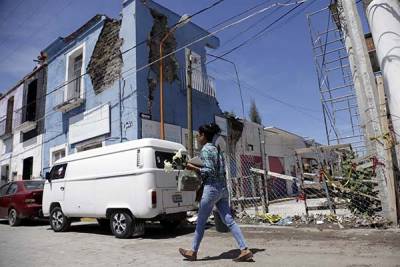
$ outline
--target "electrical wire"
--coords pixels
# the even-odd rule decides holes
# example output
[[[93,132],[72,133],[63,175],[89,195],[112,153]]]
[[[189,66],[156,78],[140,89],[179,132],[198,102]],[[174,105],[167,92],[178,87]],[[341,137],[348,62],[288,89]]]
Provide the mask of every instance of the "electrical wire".
[[[136,66],[132,67],[125,71],[120,74],[122,75],[128,72],[133,71],[136,73],[149,67],[163,59],[167,58],[175,53],[184,49],[203,40],[212,36],[221,31],[239,24],[247,20],[272,8],[282,6],[290,6],[309,1],[310,0],[304,0],[300,1],[295,1],[291,3],[283,3],[277,2],[266,7],[261,9],[259,9],[243,18],[239,19],[212,32],[180,47],[169,53],[164,55],[164,56],[153,61],[138,68]],[[86,72],[72,79],[64,82],[60,85],[55,87],[52,91],[46,91],[48,92],[41,97],[44,98],[49,95],[62,88],[76,81],[84,76],[88,74],[88,72]],[[232,16],[235,17],[239,16],[242,14],[248,12],[244,11],[238,15]],[[132,48],[137,47],[140,43],[132,47]],[[128,51],[126,49],[125,53],[130,51],[128,48]],[[254,10],[254,7],[249,9],[250,10]],[[259,7],[261,4],[255,6]],[[223,25],[220,22],[219,25]]]
[[[281,5],[286,6],[292,5],[305,2],[307,1],[298,1],[288,4],[283,4],[278,2],[265,8],[260,9],[245,17],[235,21],[211,33],[196,40],[192,41],[192,42],[181,47],[162,57],[139,68],[136,68],[136,72],[140,71],[153,64],[154,64],[163,58],[167,57],[175,53],[176,52],[181,50],[215,34],[216,33],[233,26],[238,24],[249,19],[274,7],[281,6]],[[72,80],[58,88],[49,93],[48,93],[44,96],[46,96],[51,93],[82,77],[88,73],[85,73],[80,76]],[[52,114],[57,112],[58,111],[55,111],[51,112],[46,112],[44,116],[43,117],[36,120],[34,121],[37,122],[47,117]],[[123,74],[127,72],[132,70],[133,68],[129,69],[129,70],[122,73]]]
[[[45,94],[39,98],[40,100],[60,89],[76,81],[86,75],[90,73],[86,72],[84,72],[84,73],[79,76],[78,76],[73,79],[65,81],[59,85],[54,87],[51,91],[47,90],[46,94]],[[200,10],[189,16],[183,21],[177,23],[171,26],[171,28],[172,28],[183,22],[187,20],[189,20],[195,16],[205,12],[219,4],[223,2],[225,0],[217,0],[219,1],[215,2],[209,6]],[[117,55],[110,58],[109,61],[110,61],[124,54],[129,52],[140,45],[147,44],[147,39],[144,40],[138,43]],[[64,9],[70,5],[71,3],[72,2],[68,1],[67,5],[62,8],[63,9]],[[26,105],[24,105],[20,108],[22,108],[26,107]],[[38,101],[39,100],[37,98],[34,102]],[[162,33],[158,33],[156,36],[161,34]],[[14,52],[16,52],[16,48]]]
[[[294,3],[297,5],[276,19],[271,23],[258,32],[254,35],[238,45],[224,53],[218,56],[223,57],[237,50],[246,45],[250,42],[254,40],[259,38],[261,36],[269,29],[274,25],[298,8],[307,1],[298,1]],[[219,59],[216,58],[206,63],[209,64]],[[285,4],[288,5],[290,4]]]
[[[319,119],[307,113],[306,108],[304,107],[294,105],[290,103],[277,98],[265,92],[260,90],[247,82],[243,82],[242,80],[242,83],[246,88],[251,90],[264,97],[273,101],[289,107],[297,111],[302,113],[307,116],[319,122],[322,120],[320,119]],[[232,75],[231,75],[226,72],[225,75],[229,75],[230,76],[232,80],[231,79],[232,82],[237,84],[237,82]]]

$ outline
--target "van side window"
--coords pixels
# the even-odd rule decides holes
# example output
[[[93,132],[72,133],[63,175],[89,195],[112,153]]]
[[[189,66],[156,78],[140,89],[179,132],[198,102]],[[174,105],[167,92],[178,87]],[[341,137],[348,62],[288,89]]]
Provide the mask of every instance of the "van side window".
[[[156,167],[159,168],[164,168],[164,161],[172,162],[172,159],[174,155],[174,153],[165,152],[157,151],[155,153]]]
[[[172,162],[173,156],[176,154],[168,152],[156,151],[155,153],[156,167],[159,168],[164,168],[164,161]],[[186,158],[186,155],[182,155],[183,158]],[[175,166],[174,167],[175,169]]]
[[[62,165],[57,165],[53,166],[50,172],[50,179],[53,180],[59,179],[63,179],[65,175],[67,164],[60,164]]]

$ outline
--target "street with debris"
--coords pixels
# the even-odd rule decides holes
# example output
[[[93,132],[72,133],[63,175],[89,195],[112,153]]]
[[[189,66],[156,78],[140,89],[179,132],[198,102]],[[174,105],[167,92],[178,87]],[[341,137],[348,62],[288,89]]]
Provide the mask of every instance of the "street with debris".
[[[157,225],[149,225],[146,229],[146,233],[144,237],[121,240],[116,238],[109,232],[100,229],[96,223],[74,223],[69,232],[59,233],[54,233],[48,224],[30,223],[24,226],[10,228],[5,221],[0,221],[0,266],[107,266],[178,266],[183,265],[206,266],[248,266],[249,263],[235,263],[231,261],[239,252],[230,233],[218,233],[213,226],[207,230],[198,257],[198,262],[185,262],[178,253],[178,247],[188,248],[191,244],[194,230],[194,225],[188,225],[173,233],[168,233]],[[283,227],[263,227],[247,226],[242,229],[254,255],[254,266],[400,266],[400,231],[396,229],[383,230],[365,229],[334,230],[330,229]]]

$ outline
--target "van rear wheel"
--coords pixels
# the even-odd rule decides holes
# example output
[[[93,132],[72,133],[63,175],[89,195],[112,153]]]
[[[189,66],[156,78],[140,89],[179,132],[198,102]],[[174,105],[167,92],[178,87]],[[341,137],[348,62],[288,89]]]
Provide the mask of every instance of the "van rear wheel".
[[[118,238],[125,239],[131,237],[133,233],[133,219],[131,215],[128,212],[124,211],[118,211],[118,210],[112,212],[110,220],[110,227],[115,237]]]
[[[63,232],[68,230],[70,226],[71,222],[69,218],[65,216],[63,212],[62,211],[61,207],[56,207],[52,209],[50,215],[50,219],[49,217],[51,228],[56,232]]]

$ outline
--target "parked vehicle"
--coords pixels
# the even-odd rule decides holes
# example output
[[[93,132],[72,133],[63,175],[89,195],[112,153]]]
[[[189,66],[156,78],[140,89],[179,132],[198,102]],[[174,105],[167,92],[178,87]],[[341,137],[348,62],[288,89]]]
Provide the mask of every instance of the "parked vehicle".
[[[97,218],[100,224],[108,224],[116,238],[126,238],[144,233],[144,221],[160,221],[163,226],[173,227],[186,218],[186,212],[196,208],[195,191],[188,191],[178,192],[177,188],[179,171],[164,172],[164,160],[170,160],[180,148],[185,152],[184,146],[177,143],[156,139],[140,139],[73,154],[58,160],[46,176],[43,199],[43,214],[49,217],[51,227],[55,232],[66,231],[74,219],[85,217]]]
[[[41,217],[42,213],[42,196],[43,192],[44,180],[28,180],[26,181],[17,181],[8,183],[0,187],[0,218],[4,218],[8,219],[9,225],[12,226],[16,226],[20,224],[22,219],[30,219],[37,218]]]

